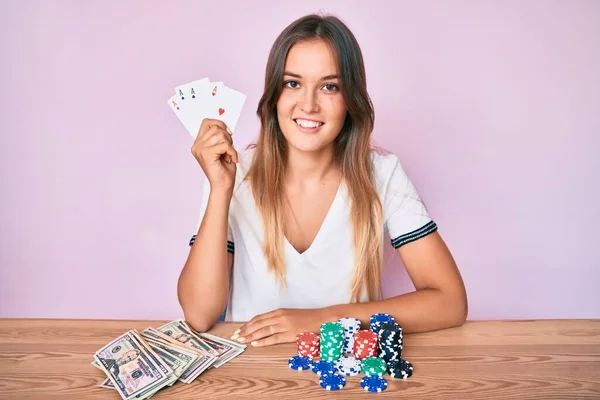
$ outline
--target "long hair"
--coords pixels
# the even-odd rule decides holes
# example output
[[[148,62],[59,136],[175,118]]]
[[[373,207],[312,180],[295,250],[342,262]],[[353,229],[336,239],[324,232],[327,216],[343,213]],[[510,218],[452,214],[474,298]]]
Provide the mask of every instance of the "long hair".
[[[289,50],[298,42],[319,39],[328,44],[336,56],[341,83],[341,90],[347,109],[347,114],[342,128],[334,143],[334,162],[340,167],[342,178],[348,189],[351,200],[351,218],[355,259],[350,302],[358,302],[365,289],[369,299],[375,299],[381,295],[382,255],[381,241],[383,232],[382,206],[375,188],[373,165],[371,155],[371,136],[374,125],[374,115],[373,106],[366,87],[366,74],[361,50],[355,37],[345,24],[337,17],[312,14],[298,19],[285,28],[278,37],[271,48],[266,67],[264,92],[258,104],[257,113],[261,123],[261,129],[247,176],[259,213],[262,217],[264,229],[263,252],[270,270],[282,286],[286,285],[286,268],[283,249],[284,227],[283,180],[287,157],[287,142],[280,129],[277,116],[277,102],[283,89],[285,63]]]

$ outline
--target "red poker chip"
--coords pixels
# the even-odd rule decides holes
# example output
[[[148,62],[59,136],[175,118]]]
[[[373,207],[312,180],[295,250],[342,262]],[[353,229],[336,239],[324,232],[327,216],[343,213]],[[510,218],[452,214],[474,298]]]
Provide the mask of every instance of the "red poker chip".
[[[369,330],[358,330],[354,335],[354,343],[353,354],[357,359],[361,360],[369,356],[377,356],[377,350],[378,336],[373,332]]]
[[[313,332],[303,332],[296,335],[297,350],[298,354],[302,356],[306,356],[310,358],[315,358],[319,356],[320,343],[320,339],[319,335]]]

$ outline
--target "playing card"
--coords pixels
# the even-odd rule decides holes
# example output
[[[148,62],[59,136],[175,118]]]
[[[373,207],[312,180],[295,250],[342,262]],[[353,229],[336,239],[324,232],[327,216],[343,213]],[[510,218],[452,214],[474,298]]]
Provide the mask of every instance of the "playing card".
[[[189,118],[186,114],[187,109],[183,109],[180,103],[180,97],[177,95],[173,95],[167,102],[169,106],[184,126],[186,130],[192,134],[193,127],[191,118]],[[194,138],[196,136],[192,135]]]
[[[193,81],[179,86],[175,88],[175,93],[179,98],[180,101],[184,101],[187,99],[193,99],[195,96],[195,91],[201,87],[206,84],[210,84],[210,81],[208,77],[206,77],[199,80]]]
[[[212,82],[207,78],[198,80],[189,82],[175,88],[175,95],[168,99],[168,103],[173,112],[177,115],[180,120],[193,139],[196,139],[199,130],[203,120],[207,118],[222,120],[232,132],[234,131],[246,98],[246,95],[225,86],[222,81]]]
[[[198,112],[197,117],[199,122],[206,118],[222,120],[232,132],[234,132],[247,96],[239,92],[224,85],[221,86],[215,86],[209,93],[200,93],[198,97]]]

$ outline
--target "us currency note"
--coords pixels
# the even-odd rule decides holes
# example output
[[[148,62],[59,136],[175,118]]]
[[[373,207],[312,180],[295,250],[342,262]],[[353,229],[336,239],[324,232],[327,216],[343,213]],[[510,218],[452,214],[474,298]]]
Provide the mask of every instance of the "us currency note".
[[[217,336],[203,332],[201,333],[197,333],[203,340],[217,351],[219,359],[213,365],[216,369],[236,357],[240,354],[244,352],[247,346],[242,344],[237,343]]]
[[[218,358],[214,349],[191,333],[179,320],[175,320],[158,328],[159,331],[185,345],[194,348],[199,354],[199,358],[193,368],[186,370],[181,378],[183,382],[189,383],[216,362]]]
[[[179,319],[170,322],[157,329],[150,327],[140,332],[134,329],[125,333],[95,353],[91,365],[104,372],[107,377],[100,385],[100,387],[116,390],[124,400],[143,400],[147,399],[166,386],[172,385],[178,380],[185,383],[190,383],[208,368],[221,366],[246,350],[246,345],[203,332],[197,332],[183,320]]]
[[[136,398],[145,398],[157,389],[169,384],[174,375],[172,369],[157,358],[150,356],[151,350],[146,348],[140,341],[135,338],[135,332],[128,331],[95,353],[93,358],[110,379],[120,395],[125,400]]]
[[[181,377],[186,369],[197,359],[197,355],[190,351],[185,354],[178,351],[161,342],[157,341],[156,342],[150,337],[145,336],[142,331],[142,337],[144,337],[146,344],[173,370],[175,377],[168,386],[172,385],[175,381]],[[99,386],[105,388],[116,389],[109,377]]]
[[[171,357],[177,361],[175,369],[173,369],[178,378],[182,376],[186,370],[192,366],[199,358],[199,354],[190,349],[189,350],[183,347],[176,346],[172,344],[163,342],[163,341],[152,336],[152,332],[143,331],[142,334],[150,345],[158,351],[161,356],[165,354],[166,357]]]

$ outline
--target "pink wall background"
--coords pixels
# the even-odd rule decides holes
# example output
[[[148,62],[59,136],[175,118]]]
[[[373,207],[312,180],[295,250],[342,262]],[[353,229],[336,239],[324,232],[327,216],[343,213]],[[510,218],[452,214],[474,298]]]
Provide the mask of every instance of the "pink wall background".
[[[237,128],[236,143],[242,148],[255,137],[259,125],[254,113],[262,88],[266,56],[277,34],[293,19],[313,11],[333,12],[344,19],[354,31],[364,51],[371,95],[376,108],[376,142],[399,154],[457,260],[468,289],[471,319],[600,318],[599,224],[600,180],[600,2],[591,1],[378,1],[312,1],[293,2],[267,1],[62,1],[32,0],[0,3],[1,99],[0,317],[169,319],[182,316],[176,297],[176,280],[189,250],[187,241],[195,229],[204,176],[190,152],[191,139],[165,103],[176,85],[206,76],[247,94],[248,98]],[[414,289],[396,256],[387,270],[386,294],[390,296]]]

